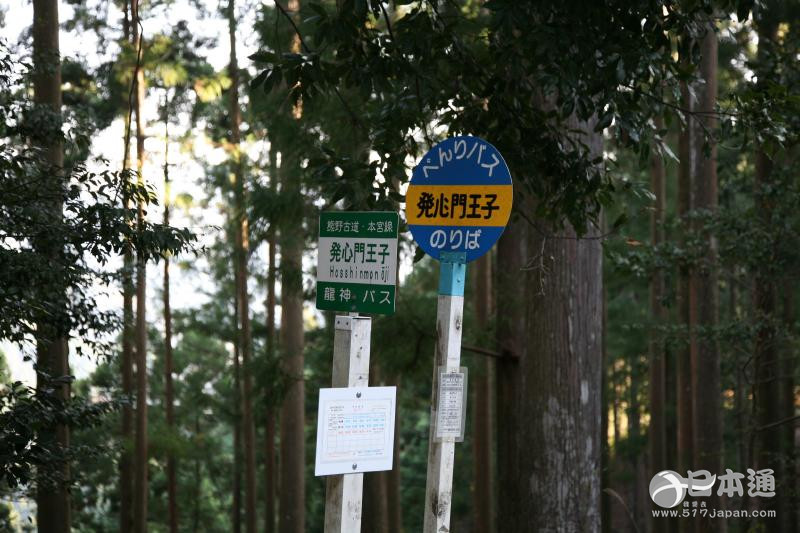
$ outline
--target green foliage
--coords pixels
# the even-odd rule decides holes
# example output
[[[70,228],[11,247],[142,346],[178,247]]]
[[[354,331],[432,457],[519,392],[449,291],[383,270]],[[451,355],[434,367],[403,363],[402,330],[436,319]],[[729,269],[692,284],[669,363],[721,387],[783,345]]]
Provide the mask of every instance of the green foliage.
[[[706,3],[617,2],[589,5],[584,2],[556,2],[534,3],[494,0],[478,11],[456,3],[419,2],[397,8],[390,16],[383,2],[346,2],[334,11],[324,2],[304,3],[304,20],[298,27],[303,46],[300,53],[290,53],[269,43],[251,58],[265,69],[251,82],[254,88],[283,93],[304,105],[324,97],[345,110],[354,133],[367,140],[379,159],[372,169],[373,178],[379,171],[387,180],[372,193],[388,198],[393,180],[406,181],[406,156],[419,157],[421,136],[429,146],[434,140],[428,132],[431,126],[449,134],[468,133],[488,138],[504,155],[520,188],[536,197],[535,215],[557,221],[568,221],[580,230],[598,219],[601,207],[610,203],[616,182],[601,164],[602,159],[576,133],[576,120],[587,121],[599,132],[614,124],[618,140],[646,157],[653,139],[661,140],[650,119],[666,110],[661,102],[678,92],[678,82],[690,76],[674,56],[670,35],[696,34],[710,8]],[[311,160],[312,170],[325,174],[325,158]],[[289,14],[275,12],[285,26]]]
[[[122,205],[123,197],[154,206],[156,197],[149,185],[133,185],[130,174],[101,170],[94,173],[81,163],[69,160],[64,168],[51,168],[43,150],[36,147],[60,142],[69,155],[74,139],[66,135],[59,113],[31,104],[20,89],[25,68],[0,46],[0,101],[4,102],[0,112],[0,288],[0,338],[17,344],[29,359],[34,347],[60,338],[79,337],[83,342],[75,348],[79,355],[88,349],[97,356],[109,355],[111,348],[106,335],[120,327],[116,312],[99,309],[96,286],[108,288],[118,276],[107,269],[108,261],[129,247],[145,261],[156,260],[163,254],[185,251],[195,239],[191,232],[155,224],[130,225],[136,210]],[[41,437],[58,424],[90,427],[119,405],[118,401],[93,403],[82,397],[63,402],[54,392],[55,387],[72,381],[72,377],[48,375],[45,368],[37,368],[39,385],[35,390],[15,381],[0,394],[1,433],[0,438],[0,479],[13,488],[30,482],[35,473],[37,484],[66,482],[59,478],[59,465],[98,451],[77,446],[63,449]]]
[[[98,426],[104,416],[118,407],[120,402],[108,402],[92,403],[83,398],[75,398],[68,401],[59,400],[50,388],[34,389],[19,382],[13,382],[4,388],[0,397],[0,470],[0,478],[12,489],[25,485],[32,481],[35,472],[37,486],[46,486],[69,482],[61,476],[60,464],[99,453],[98,449],[80,446],[72,446],[65,450],[56,444],[43,441],[40,437],[40,431],[58,424],[87,428]],[[53,385],[71,381],[69,377],[52,380]]]

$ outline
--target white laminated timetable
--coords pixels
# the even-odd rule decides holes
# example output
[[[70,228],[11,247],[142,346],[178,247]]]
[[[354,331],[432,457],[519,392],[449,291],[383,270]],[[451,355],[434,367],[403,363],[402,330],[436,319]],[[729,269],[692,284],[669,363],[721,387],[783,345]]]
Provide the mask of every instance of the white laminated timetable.
[[[358,387],[345,388],[320,389],[315,472],[316,476],[388,470],[392,469],[394,434],[396,387]]]

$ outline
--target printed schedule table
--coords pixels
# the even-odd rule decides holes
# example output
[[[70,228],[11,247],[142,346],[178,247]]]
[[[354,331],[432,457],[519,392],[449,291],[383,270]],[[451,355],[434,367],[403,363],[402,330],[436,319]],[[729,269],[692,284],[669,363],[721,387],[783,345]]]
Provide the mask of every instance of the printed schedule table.
[[[333,460],[378,457],[384,453],[391,406],[389,400],[374,401],[370,402],[359,400],[341,400],[328,402],[326,406],[326,420],[327,443],[325,454],[326,460]]]
[[[396,387],[356,387],[344,388],[320,389],[317,436],[317,444],[315,476],[387,470],[392,468],[394,436],[394,424]]]

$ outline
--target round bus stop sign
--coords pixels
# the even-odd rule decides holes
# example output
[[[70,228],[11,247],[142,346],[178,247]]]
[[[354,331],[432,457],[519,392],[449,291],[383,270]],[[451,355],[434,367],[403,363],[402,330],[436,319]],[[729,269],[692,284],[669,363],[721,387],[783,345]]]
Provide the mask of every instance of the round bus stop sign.
[[[414,239],[427,254],[438,260],[447,258],[451,262],[471,262],[489,251],[499,238],[509,220],[513,201],[512,179],[508,167],[498,150],[489,143],[477,137],[457,136],[442,141],[429,150],[415,168],[406,195],[406,219]]]

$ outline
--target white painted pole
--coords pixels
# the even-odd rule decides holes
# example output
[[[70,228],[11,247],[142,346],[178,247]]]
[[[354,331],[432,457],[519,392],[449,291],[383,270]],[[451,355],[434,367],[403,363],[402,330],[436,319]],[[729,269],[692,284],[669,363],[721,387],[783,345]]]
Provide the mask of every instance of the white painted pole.
[[[332,383],[332,387],[367,387],[369,374],[371,318],[357,316],[356,312],[349,316],[335,316],[335,329]],[[363,473],[327,476],[326,485],[326,496],[324,533],[359,533],[361,529]]]
[[[436,533],[450,531],[450,522],[455,444],[454,438],[443,438],[440,443],[434,441],[439,393],[438,367],[446,367],[447,372],[457,372],[460,367],[460,357],[463,319],[464,289],[466,265],[462,263],[448,262],[440,262],[440,283],[437,310],[437,332],[436,351],[433,368],[433,379],[429,444],[427,467],[426,496],[424,515],[424,533]]]

